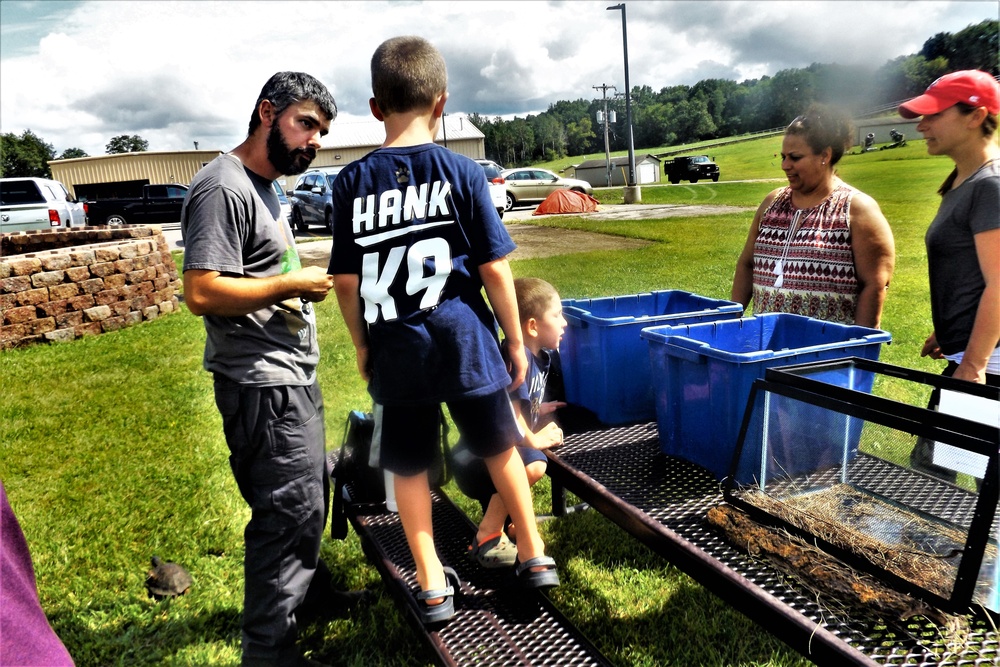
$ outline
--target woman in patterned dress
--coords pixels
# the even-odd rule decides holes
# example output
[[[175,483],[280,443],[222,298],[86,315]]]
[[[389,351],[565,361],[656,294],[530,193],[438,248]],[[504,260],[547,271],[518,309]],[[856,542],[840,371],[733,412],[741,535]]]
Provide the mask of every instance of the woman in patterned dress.
[[[752,298],[755,314],[770,312],[794,313],[831,321],[878,328],[895,258],[892,231],[874,199],[840,180],[834,168],[850,144],[852,132],[848,119],[831,109],[814,104],[785,129],[780,162],[789,184],[769,193],[756,211],[745,246],[737,262],[730,298],[748,306]]]

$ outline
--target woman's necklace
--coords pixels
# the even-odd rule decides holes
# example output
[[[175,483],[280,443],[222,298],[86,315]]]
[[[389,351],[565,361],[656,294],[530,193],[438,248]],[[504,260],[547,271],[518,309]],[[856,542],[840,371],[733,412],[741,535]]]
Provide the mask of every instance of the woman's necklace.
[[[783,272],[784,264],[787,259],[793,239],[798,230],[803,214],[804,209],[797,209],[794,214],[785,242],[781,257],[775,265],[774,272],[777,277],[774,284],[774,288],[781,288],[783,284]]]

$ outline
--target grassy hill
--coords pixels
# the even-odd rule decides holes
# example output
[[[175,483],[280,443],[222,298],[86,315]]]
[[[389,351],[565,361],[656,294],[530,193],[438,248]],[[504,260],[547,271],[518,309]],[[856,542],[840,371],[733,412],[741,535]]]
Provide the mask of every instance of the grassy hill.
[[[205,335],[201,320],[185,312],[119,331],[68,343],[2,352],[0,380],[0,475],[32,549],[42,604],[79,667],[115,665],[238,665],[242,584],[242,530],[248,514],[233,483],[209,375],[200,368]],[[548,552],[558,559],[565,584],[551,593],[552,599],[617,666],[698,665],[781,667],[810,664],[592,510],[543,524]],[[532,218],[528,224],[588,230],[651,240],[653,244],[638,250],[599,251],[512,262],[514,274],[549,279],[567,299],[679,288],[714,298],[728,298],[735,263],[755,208],[767,192],[783,181],[776,158],[781,138],[770,137],[711,149],[722,168],[725,182],[642,187],[643,202],[728,204],[749,209],[743,213],[650,220],[602,221],[580,217]],[[882,323],[894,340],[883,348],[883,361],[937,371],[942,364],[919,358],[920,345],[930,329],[923,234],[939,203],[935,191],[952,166],[947,159],[927,157],[921,140],[905,148],[845,157],[840,167],[843,178],[878,200],[896,238],[897,264]],[[314,659],[346,665],[427,665],[433,660],[397,613],[388,594],[356,617],[306,629],[302,642]],[[318,372],[326,403],[328,447],[337,447],[347,411],[371,406],[356,370],[353,348],[333,297],[316,306],[322,359]],[[345,542],[325,542],[322,553],[340,584],[383,592],[380,580],[353,535]],[[187,565],[195,577],[195,589],[184,598],[157,604],[146,598],[143,582],[152,554]],[[546,479],[534,492],[539,513],[551,508]],[[449,492],[475,520],[479,509],[451,486]],[[600,189],[596,195],[606,203],[622,200],[620,189]]]

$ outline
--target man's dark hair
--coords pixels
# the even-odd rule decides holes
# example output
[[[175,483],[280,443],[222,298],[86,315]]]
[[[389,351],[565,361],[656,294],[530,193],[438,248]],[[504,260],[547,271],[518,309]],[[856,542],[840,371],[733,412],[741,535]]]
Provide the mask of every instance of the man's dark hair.
[[[254,106],[248,129],[248,136],[253,134],[261,122],[259,111],[260,103],[265,99],[270,101],[275,107],[276,115],[280,115],[286,109],[293,104],[305,101],[315,102],[320,109],[332,123],[338,112],[335,100],[324,85],[307,73],[286,71],[273,74],[263,87]]]

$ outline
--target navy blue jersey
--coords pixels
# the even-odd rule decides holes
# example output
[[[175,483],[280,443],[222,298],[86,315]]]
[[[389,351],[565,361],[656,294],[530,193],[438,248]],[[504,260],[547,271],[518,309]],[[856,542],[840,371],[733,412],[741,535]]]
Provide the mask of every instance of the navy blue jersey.
[[[482,294],[479,265],[505,257],[516,247],[494,209],[481,168],[475,162],[432,143],[420,146],[378,149],[340,171],[333,188],[334,232],[329,273],[359,275],[362,313],[368,326],[372,379],[368,389],[376,401],[386,405],[416,405],[484,395],[508,386],[510,380],[499,352],[496,321]]]
[[[529,350],[525,349],[527,361],[527,369],[524,382],[510,394],[512,400],[520,400],[522,408],[521,413],[528,427],[533,433],[539,430],[540,416],[540,408],[544,397],[550,365],[550,354],[559,354],[545,349],[540,350],[540,355],[537,356]],[[506,359],[506,346],[503,351]]]

